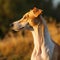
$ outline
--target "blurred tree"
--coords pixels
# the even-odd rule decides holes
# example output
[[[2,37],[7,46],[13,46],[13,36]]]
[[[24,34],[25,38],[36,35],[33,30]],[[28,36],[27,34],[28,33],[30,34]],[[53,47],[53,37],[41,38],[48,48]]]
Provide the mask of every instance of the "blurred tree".
[[[52,14],[52,15],[55,19],[56,17],[56,20],[59,24],[60,22],[60,3],[55,10],[54,8]]]

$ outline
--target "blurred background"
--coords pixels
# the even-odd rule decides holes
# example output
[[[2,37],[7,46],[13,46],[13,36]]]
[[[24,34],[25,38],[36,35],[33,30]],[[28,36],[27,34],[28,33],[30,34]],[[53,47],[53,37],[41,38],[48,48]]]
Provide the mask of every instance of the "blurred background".
[[[30,58],[33,48],[33,38],[31,32],[22,30],[22,31],[15,33],[17,32],[11,32],[10,29],[9,25],[13,22],[19,19],[27,12],[34,7],[35,7],[39,8],[43,10],[43,14],[42,14],[45,19],[47,23],[48,29],[50,33],[51,37],[54,41],[55,42],[59,45],[60,45],[60,0],[0,0],[0,60],[30,60]]]

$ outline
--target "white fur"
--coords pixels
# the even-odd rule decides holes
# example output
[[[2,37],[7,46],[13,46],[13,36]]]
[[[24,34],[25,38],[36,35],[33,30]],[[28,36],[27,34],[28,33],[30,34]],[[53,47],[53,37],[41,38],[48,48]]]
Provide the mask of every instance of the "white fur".
[[[54,48],[54,44],[51,39],[49,34],[48,31],[46,24],[46,23],[42,17],[41,15],[40,17],[43,21],[44,26],[44,30],[44,35],[39,35],[42,33],[43,33],[43,32],[40,32],[38,31],[42,29],[37,28],[39,27],[37,26],[34,27],[34,31],[32,31],[32,33],[34,40],[34,47],[33,52],[31,58],[31,60],[51,60]],[[41,40],[43,40],[42,44],[41,45]],[[41,52],[40,50],[41,48]]]

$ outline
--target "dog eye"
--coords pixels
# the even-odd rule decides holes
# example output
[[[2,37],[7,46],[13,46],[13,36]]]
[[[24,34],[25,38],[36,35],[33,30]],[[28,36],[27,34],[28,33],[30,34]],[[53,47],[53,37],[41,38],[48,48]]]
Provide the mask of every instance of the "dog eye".
[[[28,13],[27,15],[26,15],[22,18],[25,19],[29,17]]]
[[[24,19],[26,19],[26,16],[24,16]]]

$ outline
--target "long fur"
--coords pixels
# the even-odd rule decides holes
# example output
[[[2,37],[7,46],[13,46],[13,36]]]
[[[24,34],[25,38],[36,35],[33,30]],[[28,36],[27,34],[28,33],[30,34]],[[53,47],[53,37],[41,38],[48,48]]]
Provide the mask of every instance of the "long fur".
[[[43,17],[41,16],[43,15],[40,15],[40,19],[41,19],[44,25],[44,34],[45,44],[49,50],[49,55],[51,60],[52,57],[54,48],[54,44],[53,41],[52,41],[50,36],[48,30],[46,23]]]

